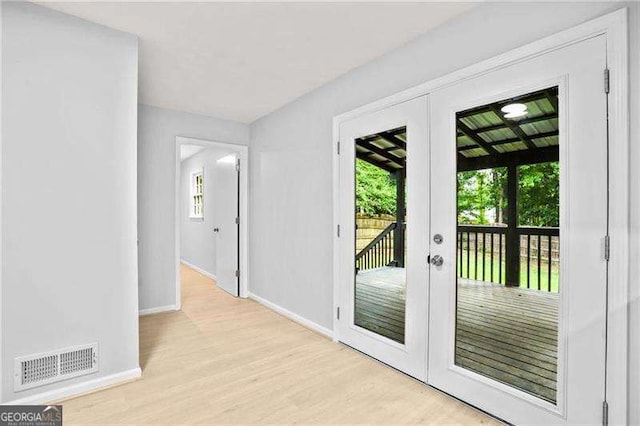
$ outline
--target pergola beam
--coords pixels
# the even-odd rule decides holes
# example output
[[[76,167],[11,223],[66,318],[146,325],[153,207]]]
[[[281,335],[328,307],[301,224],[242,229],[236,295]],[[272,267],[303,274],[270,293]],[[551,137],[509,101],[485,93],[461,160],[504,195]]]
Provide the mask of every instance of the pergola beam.
[[[559,147],[557,146],[538,148],[536,151],[524,150],[506,153],[495,156],[491,156],[471,157],[458,160],[458,171],[469,171],[500,167],[507,167],[512,164],[519,165],[535,164],[548,162],[559,161]]]
[[[555,112],[551,113],[542,115],[535,117],[522,119],[517,121],[517,124],[520,126],[524,124],[528,124],[558,118],[558,114]],[[487,132],[492,131],[504,129],[508,128],[507,124],[501,123],[493,125],[482,127],[473,130],[478,134]]]
[[[398,149],[398,148],[402,149],[406,151],[406,142],[402,140],[392,133],[388,132],[382,132],[378,134],[381,138],[388,142],[393,144],[396,147],[393,149]]]
[[[538,148],[531,140],[527,134],[522,130],[517,122],[511,121],[503,116],[499,108],[495,105],[491,105],[491,109],[508,128],[524,143],[526,144],[528,148],[534,150]]]
[[[371,158],[370,157],[374,154],[370,152],[362,152],[360,153],[356,153],[356,157],[366,162],[382,169],[389,172],[389,173],[393,173],[399,169],[395,167],[389,166],[392,162],[388,160],[381,161]]]
[[[544,132],[529,136],[531,140],[541,139],[541,138],[557,136],[559,135],[559,131],[555,130],[556,131]],[[507,144],[521,141],[521,138],[508,138],[510,139],[499,140],[499,141],[492,142],[489,144],[493,147]],[[458,148],[458,152],[462,152],[467,151],[478,148],[478,146],[466,146]]]
[[[370,151],[396,164],[401,168],[405,168],[405,159],[385,150],[385,149],[376,146],[365,140],[361,139],[357,141],[357,145]]]
[[[458,130],[471,139],[487,152],[488,154],[493,155],[498,155],[499,153],[488,143],[465,124],[458,118],[457,121],[457,126]]]
[[[556,113],[557,115],[558,110],[558,106],[557,89],[548,89],[544,91],[544,92],[549,102],[551,103],[552,107]]]

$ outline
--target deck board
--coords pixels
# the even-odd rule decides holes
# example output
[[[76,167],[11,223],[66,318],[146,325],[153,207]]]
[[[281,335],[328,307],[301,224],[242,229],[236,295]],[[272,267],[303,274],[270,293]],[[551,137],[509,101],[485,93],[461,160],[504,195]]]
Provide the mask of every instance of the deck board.
[[[479,281],[460,279],[458,285],[458,303],[456,337],[456,364],[480,374],[508,384],[549,401],[555,402],[556,396],[558,307],[558,294],[542,291],[507,287]],[[369,271],[361,271],[356,275],[355,324],[404,344],[405,322],[405,271],[401,268],[383,268]]]

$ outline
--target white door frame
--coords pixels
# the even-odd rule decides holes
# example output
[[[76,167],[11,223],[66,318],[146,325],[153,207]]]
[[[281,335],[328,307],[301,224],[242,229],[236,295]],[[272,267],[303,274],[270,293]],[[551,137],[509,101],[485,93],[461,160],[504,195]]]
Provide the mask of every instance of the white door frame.
[[[240,234],[238,242],[240,246],[240,258],[239,297],[248,298],[248,285],[249,281],[248,270],[248,158],[248,146],[181,136],[177,136],[175,146],[175,207],[174,216],[175,228],[174,232],[175,238],[175,256],[176,280],[175,284],[176,310],[181,310],[180,252],[181,238],[181,202],[181,164],[180,151],[182,145],[197,145],[205,148],[219,148],[233,150],[239,153],[240,165],[240,183],[239,190],[240,212]]]
[[[628,161],[629,145],[628,22],[626,7],[618,10],[492,58],[339,115],[333,118],[333,143],[338,145],[340,123],[363,114],[382,109],[431,92],[437,89],[502,68],[511,64],[553,51],[598,35],[605,35],[607,40],[607,65],[610,72],[609,115],[610,215],[611,257],[609,271],[608,306],[608,318],[607,377],[606,384],[609,407],[609,424],[627,424],[628,303],[629,267],[629,169]],[[334,148],[333,163],[333,208],[334,230],[339,226],[339,207],[340,193],[344,190],[340,187],[338,150]],[[340,251],[338,236],[334,234],[333,252],[334,314],[338,308]],[[337,315],[333,315],[334,341],[339,340]]]

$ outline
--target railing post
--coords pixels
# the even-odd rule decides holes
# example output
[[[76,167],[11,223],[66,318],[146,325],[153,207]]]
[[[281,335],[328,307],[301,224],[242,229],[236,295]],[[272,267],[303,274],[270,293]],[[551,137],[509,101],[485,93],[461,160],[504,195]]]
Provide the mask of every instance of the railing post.
[[[404,168],[395,172],[396,190],[396,227],[394,231],[394,260],[398,268],[399,267],[404,267],[405,263],[404,236],[405,201],[405,181]]]
[[[518,181],[518,167],[514,164],[510,164],[507,169],[507,200],[508,204],[507,217],[506,244],[506,286],[519,286],[520,276],[520,239],[518,231],[518,212],[517,203]]]

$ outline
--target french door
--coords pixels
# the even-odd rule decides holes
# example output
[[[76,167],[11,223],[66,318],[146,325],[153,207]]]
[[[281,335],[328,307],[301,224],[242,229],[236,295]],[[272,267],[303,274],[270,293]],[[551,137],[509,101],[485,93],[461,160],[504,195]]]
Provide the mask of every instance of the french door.
[[[607,267],[602,246],[607,232],[607,105],[602,80],[606,66],[606,40],[602,35],[482,75],[430,93],[430,206],[429,217],[431,257],[429,306],[428,383],[501,418],[516,424],[600,424],[605,387]]]
[[[337,339],[412,376],[514,424],[593,424],[601,422],[605,398],[607,267],[605,243],[608,233],[608,187],[607,100],[603,85],[606,56],[606,36],[596,36],[442,88],[432,93],[342,122],[339,129],[339,270]]]
[[[427,298],[428,268],[424,257],[428,249],[428,179],[427,108],[427,100],[424,96],[342,123],[340,130],[340,220],[339,307],[338,339],[343,342],[421,380],[426,380]]]

